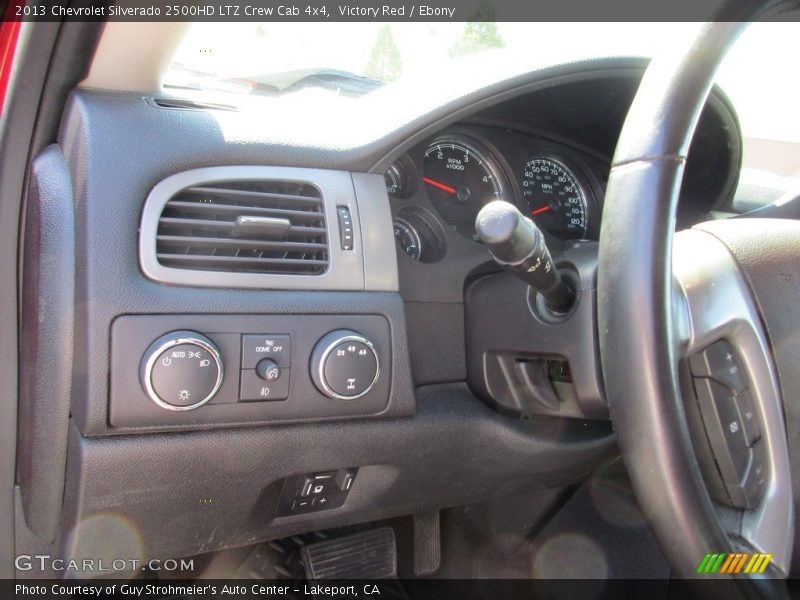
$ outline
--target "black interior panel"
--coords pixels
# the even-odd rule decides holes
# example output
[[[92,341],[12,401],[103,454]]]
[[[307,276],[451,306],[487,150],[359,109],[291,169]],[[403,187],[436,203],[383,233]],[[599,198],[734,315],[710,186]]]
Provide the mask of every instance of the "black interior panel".
[[[56,537],[64,480],[73,367],[70,349],[73,341],[75,306],[75,236],[75,224],[71,184],[63,155],[57,145],[50,145],[34,162],[28,200],[28,212],[25,232],[26,256],[22,303],[28,313],[36,313],[38,318],[24,318],[20,348],[21,362],[32,367],[21,370],[19,417],[20,439],[17,462],[17,477],[28,522],[33,530],[48,541]]]
[[[615,451],[610,423],[557,419],[529,422],[497,414],[473,396],[464,385],[430,386],[417,389],[418,413],[414,419],[360,420],[287,426],[97,438],[84,438],[73,428],[71,433],[66,532],[80,522],[67,553],[71,556],[89,556],[99,527],[118,536],[121,545],[130,534],[141,536],[147,557],[180,557],[332,526],[372,520],[474,501],[516,489],[553,487],[580,480],[598,463]],[[360,468],[346,503],[341,508],[307,515],[274,517],[285,477],[355,467]]]
[[[463,381],[467,378],[464,335],[464,306],[460,303],[406,302],[407,321],[415,325],[408,329],[409,355],[415,385],[419,386],[438,382]],[[447,331],[446,335],[431,336],[430,331]]]

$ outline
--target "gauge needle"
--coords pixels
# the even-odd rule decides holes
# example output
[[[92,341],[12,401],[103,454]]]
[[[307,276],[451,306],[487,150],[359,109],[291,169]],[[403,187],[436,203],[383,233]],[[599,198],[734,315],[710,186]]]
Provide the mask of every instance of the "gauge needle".
[[[532,211],[531,214],[534,216],[541,214],[542,214],[551,210],[551,207],[548,205],[544,206]]]
[[[456,189],[438,181],[427,177],[422,177],[423,182],[449,194],[454,195],[458,192]]]

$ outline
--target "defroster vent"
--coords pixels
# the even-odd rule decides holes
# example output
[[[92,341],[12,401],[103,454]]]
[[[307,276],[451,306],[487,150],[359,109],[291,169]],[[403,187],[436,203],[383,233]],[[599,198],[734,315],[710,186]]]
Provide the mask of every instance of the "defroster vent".
[[[316,275],[324,274],[329,264],[328,241],[323,200],[319,188],[305,183],[273,181],[237,181],[213,183],[184,189],[172,197],[165,205],[159,220],[156,241],[157,260],[163,266],[182,269],[259,273]]]

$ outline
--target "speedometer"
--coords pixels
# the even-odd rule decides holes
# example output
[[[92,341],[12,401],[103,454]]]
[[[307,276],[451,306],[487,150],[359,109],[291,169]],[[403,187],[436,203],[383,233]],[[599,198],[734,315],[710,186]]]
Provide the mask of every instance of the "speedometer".
[[[575,173],[562,162],[548,157],[539,157],[526,162],[521,184],[523,198],[525,202],[528,215],[541,227],[557,238],[564,239],[586,238],[588,228],[588,206],[586,192]]]
[[[500,168],[487,150],[474,140],[460,136],[436,139],[425,152],[422,180],[426,187],[431,201],[443,219],[460,233],[474,239],[475,235],[474,224],[477,213],[485,204],[504,195],[505,189]]]

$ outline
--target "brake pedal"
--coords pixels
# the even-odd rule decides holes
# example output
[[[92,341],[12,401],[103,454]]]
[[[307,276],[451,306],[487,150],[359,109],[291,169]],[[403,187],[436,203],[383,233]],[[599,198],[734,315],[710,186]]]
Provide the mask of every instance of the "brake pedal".
[[[302,549],[303,562],[306,570],[306,576],[309,580],[370,579],[381,579],[397,577],[397,556],[395,535],[392,527],[379,528],[306,545]]]

